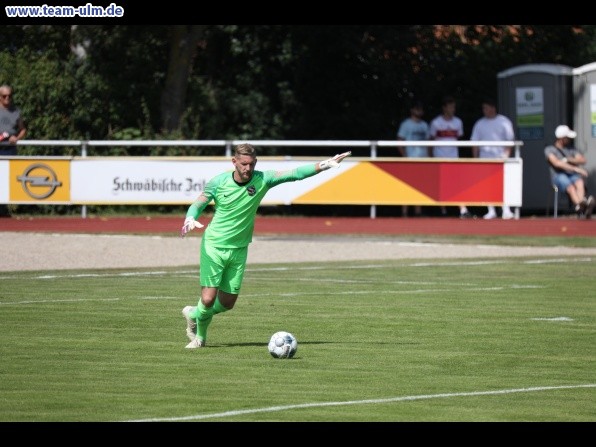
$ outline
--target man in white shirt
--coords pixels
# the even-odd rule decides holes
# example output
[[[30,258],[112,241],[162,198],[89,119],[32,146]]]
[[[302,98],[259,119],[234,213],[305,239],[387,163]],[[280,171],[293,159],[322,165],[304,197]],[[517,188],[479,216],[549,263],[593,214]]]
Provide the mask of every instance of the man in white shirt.
[[[491,99],[485,99],[482,104],[483,117],[476,121],[472,129],[471,141],[512,141],[515,137],[512,123],[508,118],[501,114],[497,113],[496,102]],[[510,157],[512,148],[501,146],[476,146],[472,148],[474,158],[501,158],[505,159]],[[502,206],[502,219],[512,219],[514,215],[509,206]],[[488,212],[484,215],[484,219],[493,219],[497,217],[495,206],[488,206]]]

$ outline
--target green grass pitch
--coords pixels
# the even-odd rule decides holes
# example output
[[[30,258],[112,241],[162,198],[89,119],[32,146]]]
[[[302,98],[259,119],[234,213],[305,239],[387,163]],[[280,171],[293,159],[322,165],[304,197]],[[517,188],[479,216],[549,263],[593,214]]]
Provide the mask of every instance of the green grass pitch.
[[[198,301],[198,267],[151,269],[20,272],[0,272],[0,421],[58,422],[63,421],[329,421],[355,422],[468,421],[592,422],[596,420],[596,306],[594,286],[595,258],[538,258],[355,262],[249,265],[239,300],[232,311],[213,317],[206,349],[188,350],[181,308]],[[293,359],[271,358],[266,347],[271,335],[278,330],[290,331],[298,338],[298,351]]]

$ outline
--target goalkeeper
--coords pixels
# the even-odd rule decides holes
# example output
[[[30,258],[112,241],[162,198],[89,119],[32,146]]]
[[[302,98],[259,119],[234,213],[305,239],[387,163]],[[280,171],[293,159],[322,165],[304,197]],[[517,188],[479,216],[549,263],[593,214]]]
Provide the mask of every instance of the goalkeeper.
[[[182,238],[192,229],[204,227],[197,220],[202,212],[212,200],[215,204],[215,213],[202,238],[200,257],[200,274],[201,296],[196,306],[186,306],[182,311],[187,324],[186,333],[191,342],[185,348],[193,349],[206,346],[207,330],[214,315],[230,310],[234,307],[239,294],[245,270],[249,244],[251,243],[257,209],[268,190],[280,184],[305,179],[333,167],[339,167],[339,163],[352,152],[346,152],[317,163],[301,166],[295,169],[286,171],[256,171],[257,156],[255,148],[249,144],[241,144],[235,147],[232,162],[235,170],[217,175],[207,183],[204,191],[188,209],[181,233]]]

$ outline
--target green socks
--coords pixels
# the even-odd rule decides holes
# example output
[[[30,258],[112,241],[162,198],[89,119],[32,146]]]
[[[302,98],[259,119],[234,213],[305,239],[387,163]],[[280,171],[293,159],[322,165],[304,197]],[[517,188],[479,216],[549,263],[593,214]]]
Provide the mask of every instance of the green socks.
[[[207,329],[212,320],[213,314],[213,307],[207,307],[199,300],[195,313],[196,313],[197,327],[197,338],[203,341],[206,341],[207,335]],[[191,312],[191,317],[193,317],[193,312]]]
[[[217,297],[213,306],[209,308],[204,305],[200,299],[196,307],[189,315],[190,318],[196,319],[197,323],[197,338],[205,342],[207,338],[207,330],[212,320],[213,315],[227,311],[228,309],[220,303],[219,298]]]

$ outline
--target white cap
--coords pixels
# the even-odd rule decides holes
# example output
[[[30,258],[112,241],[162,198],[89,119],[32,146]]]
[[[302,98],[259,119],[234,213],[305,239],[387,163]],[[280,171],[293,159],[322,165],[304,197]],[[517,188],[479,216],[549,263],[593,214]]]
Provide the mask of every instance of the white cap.
[[[556,129],[555,131],[555,135],[557,139],[563,138],[566,137],[571,139],[576,138],[577,134],[576,132],[571,129],[566,125],[559,125]]]

